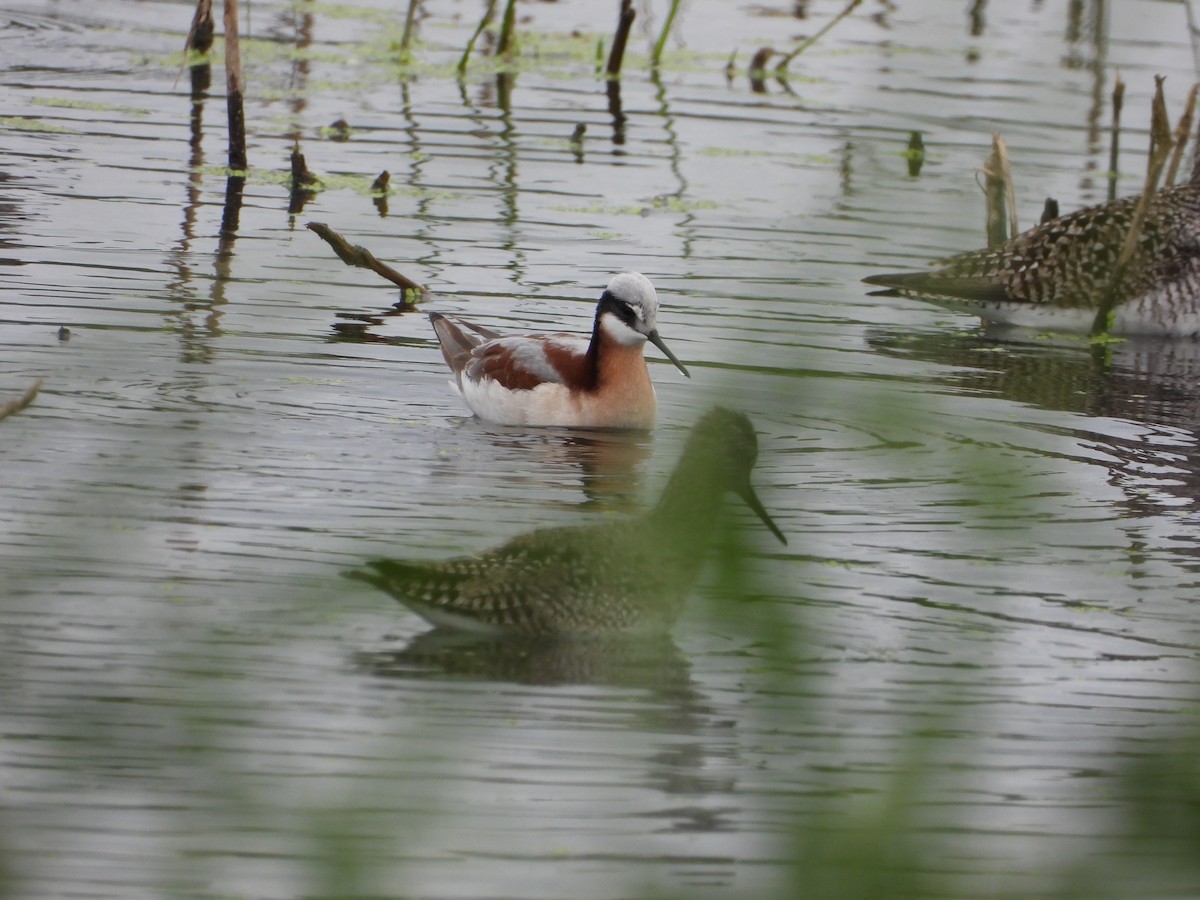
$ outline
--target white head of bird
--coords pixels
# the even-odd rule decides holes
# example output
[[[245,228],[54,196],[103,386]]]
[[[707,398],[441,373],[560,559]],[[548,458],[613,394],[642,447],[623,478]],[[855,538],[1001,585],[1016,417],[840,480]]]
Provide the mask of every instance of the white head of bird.
[[[632,346],[644,344],[647,339],[666,355],[668,359],[690,378],[689,372],[667,347],[659,335],[656,322],[658,307],[658,298],[654,287],[646,276],[635,272],[624,272],[613,277],[601,297],[597,309],[597,319],[599,326],[606,335],[621,345]]]

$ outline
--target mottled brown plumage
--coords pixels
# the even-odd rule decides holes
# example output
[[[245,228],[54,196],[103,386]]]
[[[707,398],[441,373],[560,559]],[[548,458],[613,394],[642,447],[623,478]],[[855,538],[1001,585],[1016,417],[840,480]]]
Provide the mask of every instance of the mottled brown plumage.
[[[1113,333],[1191,335],[1200,332],[1200,186],[1194,181],[1157,191],[1151,196],[1134,255],[1122,270],[1116,263],[1133,221],[1137,196],[1086,208],[1046,222],[992,248],[961,254],[939,261],[933,271],[876,275],[863,280],[1001,323],[1087,331],[1112,290]]]
[[[757,438],[746,416],[717,407],[695,426],[682,456],[657,505],[642,517],[593,525],[542,529],[516,538],[498,548],[473,556],[433,562],[376,560],[346,575],[378,586],[434,624],[484,632],[580,637],[665,631],[677,618],[688,590],[704,562],[708,542],[720,518],[723,493],[736,491],[780,540],[787,543],[759,502],[749,481],[757,456]]]

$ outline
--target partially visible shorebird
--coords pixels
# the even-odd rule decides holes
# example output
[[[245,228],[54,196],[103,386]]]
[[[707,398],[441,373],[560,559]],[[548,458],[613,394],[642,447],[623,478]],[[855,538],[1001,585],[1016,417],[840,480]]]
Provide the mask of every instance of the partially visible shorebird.
[[[654,287],[643,274],[628,272],[614,276],[598,301],[591,340],[568,334],[504,336],[492,330],[435,313],[430,316],[446,361],[454,374],[454,384],[470,409],[480,418],[497,424],[632,429],[652,429],[656,416],[656,399],[642,350],[649,339],[687,376],[691,375],[660,338],[656,325],[658,302]]]
[[[497,548],[477,555],[433,562],[408,562],[381,558],[345,575],[379,587],[435,625],[493,634],[512,633],[558,637],[594,637],[623,634],[651,634],[666,631],[678,616],[688,591],[705,560],[708,544],[721,519],[723,493],[735,491],[782,543],[787,541],[759,502],[749,478],[757,457],[757,437],[745,415],[716,407],[696,425],[657,505],[643,516],[591,525],[549,528],[522,535]]]
[[[1116,264],[1134,218],[1138,196],[1119,199],[1052,219],[992,248],[957,255],[938,261],[933,271],[874,275],[863,280],[1001,324],[1077,332],[1088,331],[1111,293],[1112,333],[1184,336],[1200,334],[1200,164],[1187,183],[1162,189],[1151,194],[1134,253],[1123,269]]]

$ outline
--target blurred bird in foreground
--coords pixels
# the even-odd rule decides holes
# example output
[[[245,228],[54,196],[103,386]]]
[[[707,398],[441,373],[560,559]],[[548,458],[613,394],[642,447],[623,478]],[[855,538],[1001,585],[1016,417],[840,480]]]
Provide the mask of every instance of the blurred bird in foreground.
[[[745,415],[716,407],[695,426],[657,505],[640,517],[583,526],[546,528],[516,538],[497,548],[472,556],[434,562],[376,560],[346,575],[377,586],[434,624],[479,632],[578,637],[664,632],[674,623],[706,557],[708,546],[722,519],[724,493],[736,492],[783,544],[787,541],[758,500],[749,478],[757,458],[757,437]]]

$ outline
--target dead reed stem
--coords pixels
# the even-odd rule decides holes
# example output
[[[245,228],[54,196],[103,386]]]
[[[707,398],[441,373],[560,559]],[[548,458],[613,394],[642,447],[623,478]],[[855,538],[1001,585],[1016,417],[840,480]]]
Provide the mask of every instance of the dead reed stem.
[[[987,200],[986,230],[988,247],[993,247],[1004,242],[1019,232],[1015,208],[1015,194],[1006,144],[1000,133],[994,133],[992,152],[984,165],[985,193]]]
[[[246,146],[243,93],[243,76],[240,55],[237,0],[224,0],[225,61],[226,65],[228,125],[229,138],[228,161],[230,169],[244,172],[248,166]]]
[[[1151,141],[1143,190],[1137,201],[1132,221],[1113,270],[1107,290],[1094,319],[1091,331],[1092,336],[1107,334],[1111,327],[1112,312],[1120,297],[1120,289],[1127,268],[1137,248],[1149,203],[1155,191],[1172,150],[1173,139],[1162,88],[1164,77],[1155,75],[1156,88],[1152,108],[1150,135]]]

